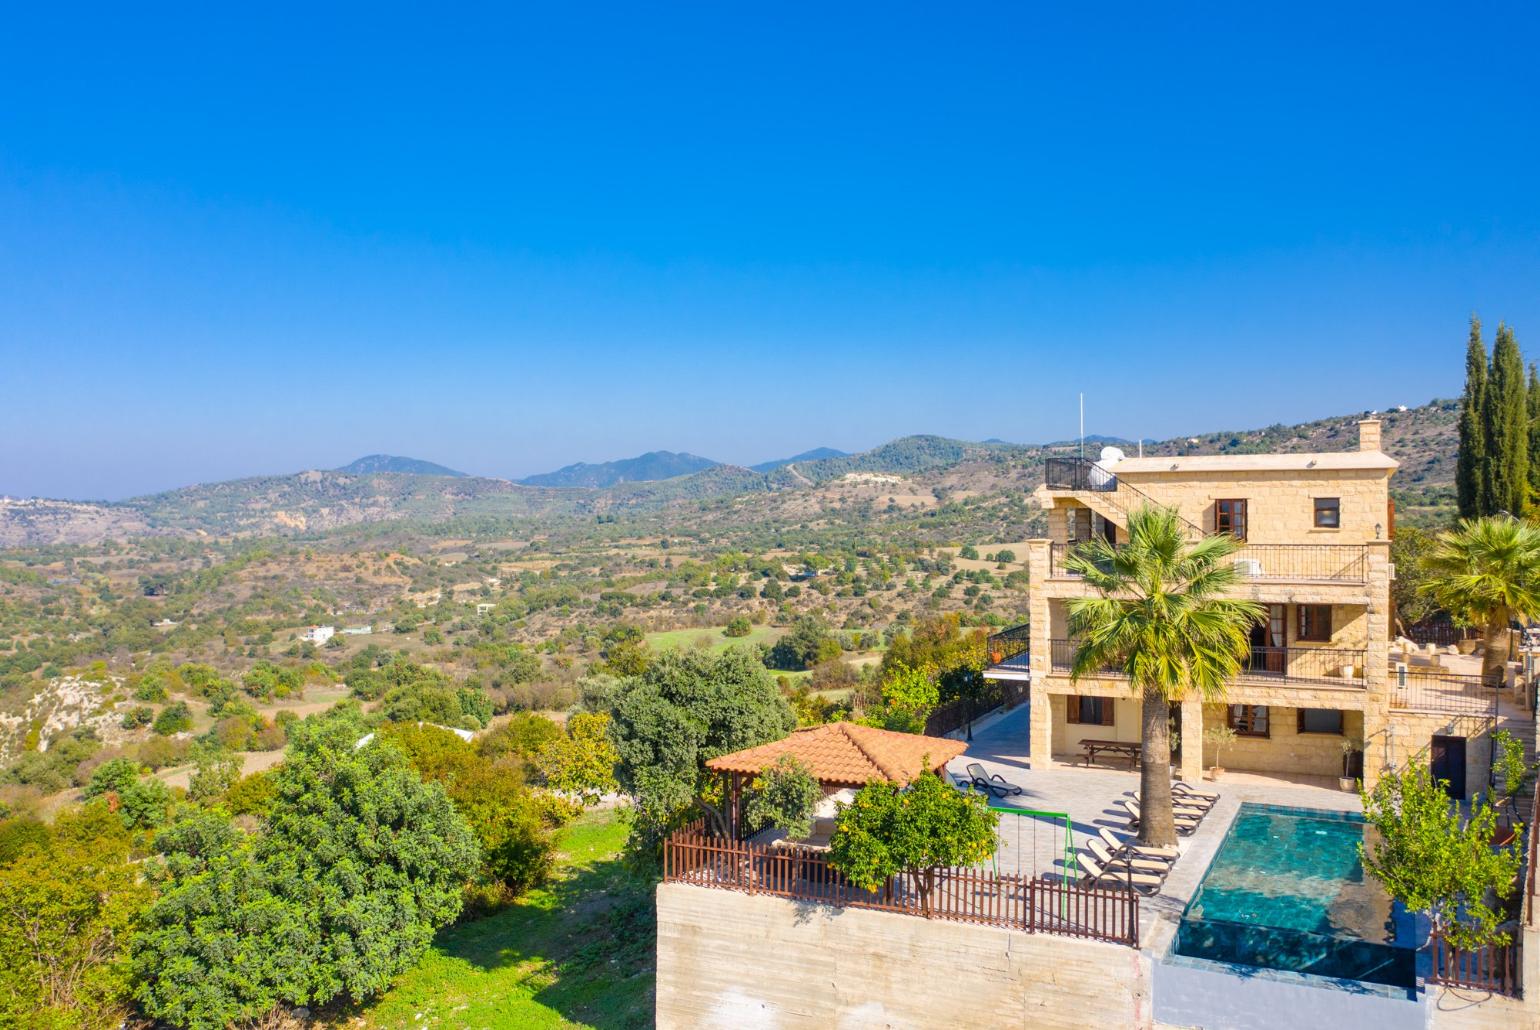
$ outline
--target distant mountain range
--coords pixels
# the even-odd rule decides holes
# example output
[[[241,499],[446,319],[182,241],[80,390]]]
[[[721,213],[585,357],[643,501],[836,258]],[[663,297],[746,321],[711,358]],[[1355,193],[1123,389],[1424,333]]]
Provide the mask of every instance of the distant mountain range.
[[[631,458],[593,464],[579,462],[551,472],[526,477],[518,482],[527,486],[570,488],[574,487],[601,488],[628,482],[651,482],[699,472],[723,463],[692,454],[659,450],[650,452]]]
[[[355,475],[363,475],[381,473],[392,473],[420,475],[464,477],[468,474],[432,462],[413,458],[382,454],[375,454],[362,457],[333,471]]]
[[[767,473],[791,463],[817,461],[826,459],[846,457],[849,453],[827,447],[818,447],[787,458],[763,462],[749,467],[755,472]]]
[[[655,482],[696,473],[727,464],[685,452],[653,451],[635,457],[599,463],[576,463],[551,472],[529,476],[517,481],[523,485],[562,488],[603,488],[625,483]],[[819,447],[788,458],[767,461],[749,467],[752,472],[768,473],[794,463],[811,462],[847,456],[847,452],[827,447]]]
[[[859,492],[874,474],[908,480],[909,496],[1008,489],[1029,492],[1041,481],[1041,461],[1050,454],[1072,452],[1078,441],[1036,446],[914,435],[851,455],[824,448],[746,469],[694,455],[657,451],[620,461],[574,466],[520,481],[464,475],[430,461],[374,454],[336,470],[317,470],[196,485],[112,503],[0,498],[0,548],[92,543],[103,539],[142,536],[257,535],[328,531],[350,526],[404,521],[442,523],[450,519],[528,519],[547,526],[564,519],[587,521],[604,514],[660,512],[682,504],[699,513],[702,504],[728,501],[747,518],[806,517],[842,495]],[[1392,484],[1400,511],[1409,516],[1448,508],[1455,461],[1457,402],[1444,400],[1384,413],[1385,451],[1402,463]],[[1236,454],[1282,451],[1344,451],[1356,448],[1359,412],[1300,424],[1182,436],[1143,444],[1145,455]],[[880,501],[905,492],[896,484],[878,486]],[[1113,436],[1087,436],[1087,444],[1124,443]]]

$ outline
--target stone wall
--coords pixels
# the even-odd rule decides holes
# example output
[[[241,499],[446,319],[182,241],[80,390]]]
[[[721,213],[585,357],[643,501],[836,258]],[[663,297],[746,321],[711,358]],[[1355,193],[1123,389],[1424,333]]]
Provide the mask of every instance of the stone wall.
[[[1123,946],[876,912],[834,909],[777,898],[666,882],[658,887],[657,1027],[663,1028],[932,1028],[1144,1028],[1152,1026],[1149,961],[1140,952]]]
[[[1270,735],[1266,738],[1238,736],[1233,743],[1225,745],[1220,754],[1221,764],[1228,769],[1340,777],[1343,767],[1342,743],[1346,740],[1363,741],[1363,713],[1359,711],[1343,711],[1343,734],[1299,733],[1297,708],[1269,706]],[[1206,726],[1225,725],[1228,708],[1222,704],[1205,705],[1204,720]],[[1214,745],[1207,743],[1206,748],[1211,752]]]

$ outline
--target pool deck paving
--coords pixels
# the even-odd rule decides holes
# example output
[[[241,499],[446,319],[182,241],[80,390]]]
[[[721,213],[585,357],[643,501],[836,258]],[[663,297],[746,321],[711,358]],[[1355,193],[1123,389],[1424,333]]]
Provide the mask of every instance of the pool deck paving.
[[[1023,789],[1022,795],[990,800],[997,806],[1066,813],[1070,818],[1074,848],[1079,849],[1105,825],[1120,834],[1128,834],[1127,815],[1118,803],[1139,789],[1139,772],[1033,761],[1028,755],[1028,707],[1024,704],[975,733],[966,753],[948,764],[949,771],[960,776],[971,761]],[[1178,837],[1180,856],[1157,896],[1140,898],[1140,947],[1159,957],[1167,953],[1183,913],[1243,802],[1347,812],[1362,811],[1358,796],[1335,787],[1252,774],[1227,773],[1219,782],[1206,781],[1199,787],[1220,797],[1192,835]],[[1025,826],[1007,818],[1001,820],[1001,872],[1062,875],[1062,838],[1052,835],[1045,820],[1028,820]]]

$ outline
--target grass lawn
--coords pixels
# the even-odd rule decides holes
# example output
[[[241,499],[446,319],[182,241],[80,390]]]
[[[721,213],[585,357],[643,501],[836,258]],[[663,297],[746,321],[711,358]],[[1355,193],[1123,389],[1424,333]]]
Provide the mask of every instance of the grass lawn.
[[[617,858],[627,830],[615,811],[588,813],[564,830],[556,881],[495,915],[445,928],[420,965],[402,976],[390,991],[361,1011],[338,1021],[335,1026],[404,1027],[535,1028],[587,1026],[599,1028],[650,1027],[654,1016],[654,942],[652,884],[631,876]]]
[[[690,650],[704,643],[710,650],[719,651],[736,644],[772,646],[787,630],[782,627],[758,625],[752,627],[746,636],[734,638],[724,636],[723,627],[701,627],[679,630],[647,633],[644,639],[654,651],[669,649]]]

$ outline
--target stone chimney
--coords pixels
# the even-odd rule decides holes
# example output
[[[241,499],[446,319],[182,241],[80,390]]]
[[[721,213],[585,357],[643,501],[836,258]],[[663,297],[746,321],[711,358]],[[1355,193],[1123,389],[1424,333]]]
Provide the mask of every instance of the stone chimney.
[[[1381,421],[1377,418],[1366,418],[1358,422],[1359,432],[1359,450],[1365,452],[1376,452],[1381,450]]]

